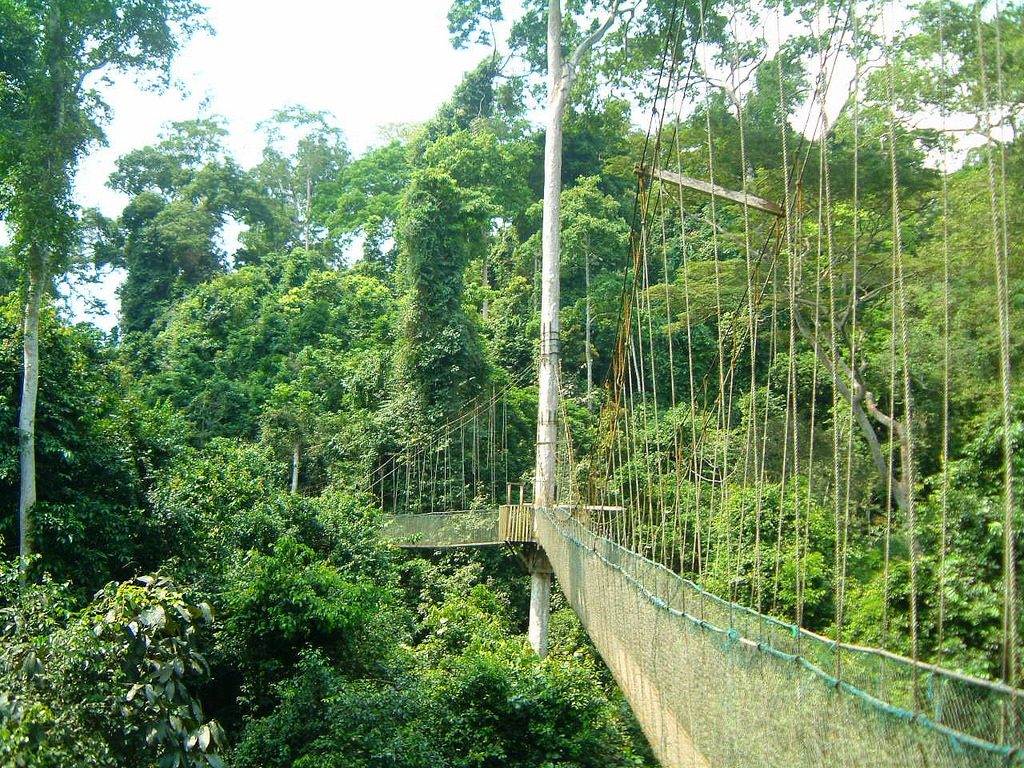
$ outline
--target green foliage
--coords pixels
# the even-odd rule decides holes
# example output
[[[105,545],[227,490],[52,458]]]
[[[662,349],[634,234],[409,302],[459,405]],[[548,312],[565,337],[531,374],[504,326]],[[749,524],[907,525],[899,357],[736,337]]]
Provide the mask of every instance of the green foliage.
[[[231,576],[226,569],[236,566],[238,557],[272,554],[278,541],[288,536],[357,580],[368,579],[382,585],[391,578],[390,555],[380,547],[376,537],[376,522],[362,498],[353,492],[325,490],[319,497],[307,497],[287,492],[287,466],[273,456],[268,447],[220,438],[210,442],[204,449],[184,449],[158,473],[149,496],[154,520],[167,564],[192,582],[207,583],[211,592],[224,590]]]
[[[332,212],[328,215],[328,227],[335,240],[360,235],[364,238],[363,253],[364,261],[372,265],[378,265],[384,274],[390,274],[394,270],[396,257],[393,246],[397,228],[399,202],[410,175],[407,149],[396,141],[368,152],[343,168],[330,189],[336,198]]]
[[[563,370],[578,377],[577,391],[586,392],[586,367],[589,359],[599,387],[608,367],[607,351],[614,348],[621,303],[622,282],[621,277],[629,260],[629,226],[621,217],[618,202],[601,192],[599,176],[576,178],[575,185],[563,190],[561,202],[562,235],[561,266],[562,340]],[[540,251],[539,236],[535,235],[523,245]]]
[[[18,267],[8,248],[0,246],[0,295],[6,295],[14,292],[18,290],[20,279]]]
[[[423,163],[423,153],[439,138],[459,132],[471,130],[476,125],[492,117],[494,102],[494,82],[498,74],[499,61],[493,55],[481,62],[476,68],[464,74],[461,82],[456,88],[451,100],[442,105],[435,117],[426,122],[410,143],[410,157],[414,167],[421,167]]]
[[[280,686],[281,704],[269,717],[252,721],[233,756],[239,766],[368,766],[383,763],[396,766],[421,766],[428,763],[454,768],[477,766],[593,766],[646,764],[628,742],[620,713],[599,688],[593,667],[584,658],[541,661],[518,639],[509,639],[500,602],[491,591],[477,584],[465,599],[456,594],[426,611],[423,642],[395,662],[383,676],[351,680],[338,673],[321,654],[306,654],[298,665],[298,675]]]
[[[584,77],[576,87],[576,92],[581,92],[577,102],[567,106],[563,131],[562,188],[566,190],[575,185],[579,177],[597,177],[602,191],[621,199],[629,199],[635,188],[633,168],[639,157],[631,157],[628,139],[634,129],[630,121],[629,102],[615,98],[603,98],[597,91],[597,86]],[[540,130],[531,137],[535,162],[531,167],[528,182],[536,200],[543,196],[543,170],[542,161],[545,132]],[[569,238],[564,238],[564,244],[572,243]]]
[[[308,444],[344,407],[353,408],[360,396],[357,371],[385,350],[395,334],[396,312],[393,294],[379,278],[354,270],[334,271],[306,262],[301,252],[289,258],[241,268],[201,285],[168,315],[165,328],[153,339],[156,373],[143,381],[143,391],[151,401],[169,400],[190,420],[195,438],[200,441],[216,436],[255,436],[268,420],[280,414],[285,401],[274,401],[275,388],[282,386],[294,402],[307,401],[304,431]]]
[[[892,71],[897,108],[908,116],[926,108],[964,114],[980,114],[984,104],[1006,108],[1006,119],[1015,124],[1019,121],[1022,101],[1020,48],[1024,31],[1024,12],[1019,6],[993,7],[988,3],[965,4],[952,0],[929,0],[919,5],[915,24],[904,27],[896,46]],[[980,87],[985,81],[987,89]]]
[[[8,191],[3,209],[5,221],[14,228],[16,252],[39,270],[51,257],[58,272],[69,258],[74,226],[71,182],[77,161],[88,144],[102,137],[99,124],[107,109],[99,93],[82,87],[90,75],[104,69],[155,74],[158,84],[168,77],[170,60],[182,42],[199,27],[200,6],[190,0],[173,0],[158,4],[64,0],[58,3],[36,4],[7,0],[2,4],[5,59],[3,93],[6,101],[0,132],[0,154],[4,155],[2,188]],[[51,274],[43,267],[40,278]]]
[[[149,334],[172,302],[180,299],[190,288],[209,279],[224,269],[224,256],[216,242],[229,215],[243,219],[252,182],[223,150],[222,141],[227,132],[219,120],[207,119],[172,123],[155,146],[148,146],[117,158],[117,169],[110,177],[109,186],[133,196],[116,223],[107,223],[114,232],[105,240],[110,252],[108,260],[126,270],[126,278],[117,291],[121,302],[120,329],[132,342],[132,334]]]
[[[210,118],[174,122],[162,133],[158,144],[134,150],[118,158],[115,163],[116,170],[109,176],[109,186],[134,198],[146,192],[157,194],[164,198],[185,197],[196,199],[203,196],[201,189],[195,186],[199,176],[226,159],[222,140],[229,134],[220,119]]]
[[[286,534],[273,543],[269,556],[252,550],[241,558],[228,582],[224,595],[225,611],[224,651],[235,659],[255,690],[264,690],[291,670],[304,648],[315,647],[334,667],[351,673],[372,663],[382,650],[382,637],[376,636],[387,593],[365,582],[351,580],[334,564],[317,558],[312,550]]]
[[[467,75],[448,103],[420,130],[353,161],[329,116],[290,106],[266,122],[263,161],[245,172],[224,151],[225,128],[213,119],[173,124],[159,142],[121,157],[111,185],[133,197],[116,222],[90,213],[85,237],[94,260],[126,267],[117,369],[102,338],[44,312],[39,468],[53,482],[41,489],[38,511],[44,566],[68,588],[43,581],[16,595],[13,569],[4,568],[0,753],[11,764],[217,765],[226,738],[198,702],[232,733],[238,766],[568,766],[652,764],[606,671],[571,612],[554,614],[552,657],[540,663],[522,642],[527,588],[501,552],[404,560],[378,543],[376,514],[361,494],[373,476],[379,504],[417,508],[417,482],[383,469],[422,445],[423,478],[461,447],[426,437],[476,395],[525,375],[535,363],[540,170],[543,132],[523,127],[527,80],[506,78],[493,55]],[[868,102],[840,111],[824,139],[801,136],[791,126],[825,39],[811,35],[785,44],[771,60],[763,40],[721,40],[724,7],[652,0],[610,31],[591,68],[580,71],[565,125],[562,266],[563,417],[572,434],[577,486],[618,503],[633,494],[648,513],[624,522],[599,509],[596,519],[723,597],[829,632],[909,653],[911,533],[915,536],[920,655],[978,674],[998,675],[1004,523],[998,345],[989,331],[996,301],[987,228],[992,216],[988,161],[1003,172],[1006,211],[1021,207],[1020,142],[977,150],[940,192],[935,132],[892,122],[886,88],[895,86],[897,109],[909,114],[952,88],[961,109],[978,104],[977,10],[930,2],[892,48],[894,67],[866,82]],[[699,36],[712,41],[713,72],[696,63],[692,110],[650,140],[694,175],[782,200],[783,136],[801,163],[801,239],[801,257],[791,306],[779,252],[748,259],[746,242],[775,243],[774,220],[711,202],[701,192],[649,198],[646,225],[663,236],[665,260],[633,275],[626,222],[635,165],[650,149],[609,86],[647,89],[624,56],[660,60],[669,20],[679,62]],[[31,121],[43,6],[0,0],[0,214],[15,224],[16,242],[0,254],[0,290],[18,290],[29,246],[21,221],[65,250],[73,239],[64,179],[28,167],[49,150]],[[895,415],[903,404],[886,386],[902,373],[893,352],[892,160],[898,167],[915,414],[917,526],[889,511],[887,481],[808,337],[836,338],[841,360],[856,343],[858,374]],[[588,367],[598,389],[610,372],[624,290],[642,282],[632,327],[645,329],[631,364],[674,377],[675,390],[635,391],[630,447],[603,488],[595,478],[614,451],[599,435],[621,418],[611,407],[598,419],[582,396]],[[536,388],[516,385],[501,396],[501,438],[475,423],[459,428],[488,458],[470,468],[514,480],[531,477]],[[19,302],[12,294],[0,309],[0,506],[5,534],[13,534]],[[997,72],[993,11],[980,24],[989,90],[1007,120],[1017,120],[1020,12],[999,11],[1004,57]],[[945,253],[952,271],[950,487],[941,476]],[[489,44],[501,3],[469,0],[452,5],[449,28],[461,42]],[[510,47],[541,72],[547,3],[536,0],[513,25]],[[1006,221],[1011,338],[1022,336],[1019,221]],[[596,28],[608,3],[568,3],[563,37],[568,51]],[[86,108],[53,141],[68,169],[96,129]],[[109,584],[84,611],[73,599],[134,571],[158,569],[178,579]],[[836,445],[850,446],[848,507],[834,504]],[[430,478],[440,500],[481,504],[489,492]],[[229,216],[246,225],[241,250],[226,259],[217,240]],[[714,481],[709,493],[679,472],[653,477],[651,468],[685,464]],[[835,277],[837,305],[857,308],[832,323],[821,292],[827,276]],[[63,2],[53,8],[128,9],[153,19],[160,8]],[[342,267],[340,251],[361,236],[363,259]],[[775,335],[752,352],[747,333],[770,324]],[[951,80],[933,71],[943,44],[954,66]],[[784,339],[791,318],[809,326],[791,349]],[[1021,403],[1016,402],[1012,442],[1019,453]],[[744,85],[732,91],[713,85],[721,73]],[[289,463],[299,468],[298,493],[288,493]],[[832,221],[814,220],[828,190]],[[208,624],[202,600],[216,606],[220,623]],[[895,453],[892,437],[878,431],[882,451]]]
[[[243,737],[233,752],[233,761],[239,768],[303,766],[309,768],[359,768],[385,764],[398,768],[428,765],[445,765],[446,758],[431,740],[431,734],[421,729],[417,717],[423,706],[423,691],[413,675],[399,671],[394,683],[370,679],[351,681],[340,675],[320,654],[306,653],[298,664],[295,676],[279,686],[280,705],[267,717],[250,721]]]
[[[206,720],[194,686],[208,675],[208,665],[198,649],[203,629],[213,621],[209,605],[188,603],[174,583],[162,577],[146,576],[126,583],[108,585],[83,612],[71,612],[65,591],[46,581],[18,593],[13,568],[5,564],[1,570],[2,669],[4,694],[0,695],[0,759],[11,766],[57,766],[86,760],[94,766],[224,766],[220,756],[227,746],[225,733],[218,722]]]
[[[169,75],[170,61],[180,42],[195,30],[202,7],[189,0],[169,0],[157,4],[84,0],[61,0],[49,3],[26,3],[4,0],[0,12],[12,30],[5,29],[2,43],[15,45],[13,78],[0,74],[0,97],[4,101],[0,126],[0,216],[13,235],[12,250],[26,278],[27,296],[24,313],[24,383],[19,422],[21,490],[18,503],[21,553],[28,556],[36,548],[37,489],[35,423],[37,408],[39,349],[38,329],[42,300],[53,288],[53,275],[64,273],[70,266],[77,233],[76,206],[71,195],[76,164],[89,144],[103,138],[99,124],[108,109],[99,94],[88,85],[101,70]]]
[[[415,393],[417,407],[429,422],[438,422],[480,391],[487,374],[475,327],[463,307],[463,276],[472,252],[472,243],[481,241],[489,211],[480,196],[459,186],[449,174],[437,167],[415,171],[404,201],[401,225],[401,237],[407,265],[410,294],[403,330],[403,374]]]
[[[247,712],[261,712],[274,705],[272,686],[285,677],[305,649],[316,649],[338,667],[353,673],[375,665],[406,630],[403,608],[392,604],[391,585],[395,579],[391,554],[381,548],[372,516],[352,495],[328,494],[312,499],[288,493],[283,480],[286,472],[266,448],[217,438],[202,450],[184,451],[159,474],[151,498],[169,558],[166,567],[208,594],[223,617],[223,629],[218,632],[216,666],[227,676],[228,691],[244,696]]]
[[[241,219],[250,225],[250,230],[241,236],[245,247],[240,255],[242,263],[257,263],[265,253],[301,247],[318,250],[327,262],[334,263],[340,255],[336,243],[328,234],[334,207],[335,181],[349,163],[350,156],[341,130],[333,125],[333,115],[296,106],[276,110],[270,119],[258,125],[267,138],[262,160],[250,173],[254,187],[263,192],[256,205],[249,204]]]
[[[276,488],[283,486],[287,470],[263,447],[240,444],[226,439],[212,440],[205,449],[187,449],[182,451],[157,476],[150,498],[154,514],[154,523],[168,555],[178,561],[178,567],[192,579],[206,572],[211,563],[226,564],[233,552],[254,549],[266,550],[282,533],[282,520],[272,512]]]
[[[498,44],[492,38],[494,25],[503,20],[500,0],[460,0],[451,5],[448,14],[448,27],[452,37],[452,45],[457,48],[466,47],[469,43],[485,45]],[[484,29],[485,22],[489,29]]]

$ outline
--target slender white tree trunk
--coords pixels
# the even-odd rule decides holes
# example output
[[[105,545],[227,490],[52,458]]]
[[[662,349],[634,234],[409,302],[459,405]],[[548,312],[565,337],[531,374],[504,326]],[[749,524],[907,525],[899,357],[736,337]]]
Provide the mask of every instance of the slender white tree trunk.
[[[586,312],[585,321],[585,344],[587,379],[587,409],[592,413],[594,409],[593,396],[593,367],[592,344],[592,312],[590,278],[590,255],[589,245],[585,252],[585,281],[586,299],[585,308]]]
[[[481,313],[482,318],[486,320],[489,316],[489,299],[486,291],[489,287],[489,266],[486,250],[483,255],[482,262],[481,279],[485,297],[483,301]]]
[[[46,274],[47,260],[45,252],[33,259],[29,269],[29,281],[23,328],[23,383],[18,427],[19,441],[20,481],[19,510],[19,551],[22,558],[21,570],[24,577],[27,560],[35,551],[34,507],[37,499],[35,456],[35,426],[39,380],[39,322],[43,289]]]
[[[311,204],[311,186],[312,188],[311,178],[307,175],[306,184],[306,196],[304,218],[304,229],[305,253],[308,255],[310,251],[310,226]]]
[[[294,440],[292,447],[292,462],[291,485],[291,494],[298,494],[299,473],[301,454],[301,444],[299,440]]]
[[[28,558],[36,552],[34,509],[37,501],[35,429],[39,382],[39,328],[42,296],[50,281],[51,259],[54,255],[53,243],[34,240],[27,248],[28,285],[23,326],[23,377],[18,429],[20,485],[19,502],[19,552],[21,556],[20,577],[23,585],[27,578]],[[62,135],[68,74],[61,56],[65,42],[61,3],[50,3],[46,15],[44,55],[54,99],[48,116],[50,140],[45,160],[46,172],[61,174],[67,158],[62,156],[59,144],[55,139]]]
[[[560,200],[564,111],[568,92],[571,85],[571,73],[566,69],[561,50],[561,15],[560,0],[551,0],[549,7],[547,53],[549,73],[549,95],[547,109],[547,127],[545,139],[543,216],[542,221],[541,322],[536,470],[534,502],[538,507],[549,507],[556,502],[555,474],[559,386],[560,296]]]
[[[547,35],[547,59],[549,74],[549,89],[545,143],[541,281],[541,325],[540,356],[538,370],[539,390],[536,468],[535,475],[534,504],[539,507],[549,507],[555,503],[557,496],[555,476],[559,387],[559,356],[560,334],[559,310],[560,270],[560,206],[564,112],[577,69],[590,50],[610,29],[619,13],[619,0],[611,2],[608,14],[603,24],[579,44],[567,62],[562,53],[562,17],[560,0],[550,0]]]

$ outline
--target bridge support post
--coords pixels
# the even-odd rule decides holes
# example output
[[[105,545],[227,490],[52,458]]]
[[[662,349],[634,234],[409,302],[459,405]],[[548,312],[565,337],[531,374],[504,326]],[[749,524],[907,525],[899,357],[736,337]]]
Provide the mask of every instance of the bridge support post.
[[[550,613],[550,600],[552,581],[552,573],[533,571],[531,575],[531,594],[529,620],[529,641],[535,652],[542,658],[546,657],[548,650],[548,636]]]
[[[550,616],[550,600],[553,577],[553,569],[544,551],[535,545],[528,545],[520,555],[530,574],[531,588],[528,635],[531,646],[541,658],[546,657],[548,650],[548,632]]]

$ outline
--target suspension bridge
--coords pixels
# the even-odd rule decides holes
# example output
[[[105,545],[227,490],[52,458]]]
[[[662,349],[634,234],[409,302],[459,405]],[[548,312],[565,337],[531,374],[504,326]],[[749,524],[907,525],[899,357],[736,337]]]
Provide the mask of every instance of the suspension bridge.
[[[630,703],[656,755],[664,766],[1004,766],[1024,763],[1019,747],[1024,737],[1024,690],[962,674],[878,649],[841,643],[718,597],[668,569],[593,532],[583,520],[591,518],[587,509],[562,506],[536,512],[530,504],[507,504],[498,509],[390,516],[384,534],[406,548],[441,549],[475,546],[539,546],[570,603]]]
[[[544,653],[544,606],[553,575],[627,697],[664,766],[1024,766],[1024,691],[1021,687],[1020,541],[1024,518],[1018,498],[1021,379],[1013,370],[1022,318],[1010,308],[1022,293],[1024,259],[1013,207],[1024,197],[1001,126],[1013,112],[1001,68],[1007,16],[977,5],[957,41],[983,64],[970,84],[942,13],[898,36],[888,9],[851,7],[796,20],[774,6],[757,19],[763,50],[716,57],[703,45],[684,49],[670,30],[642,162],[615,333],[600,344],[587,277],[585,349],[562,349],[557,310],[542,317],[540,371],[558,406],[527,406],[532,370],[493,387],[437,428],[380,457],[367,485],[387,514],[385,534],[404,547],[510,546],[520,552],[533,572],[531,643]],[[930,33],[932,101],[915,112],[894,88],[907,74],[900,39],[922,46]],[[609,365],[602,390],[589,389],[594,354]],[[524,461],[532,435],[554,466]],[[586,359],[587,396],[567,384]],[[535,505],[507,491],[536,480]],[[976,142],[964,146],[966,110]]]

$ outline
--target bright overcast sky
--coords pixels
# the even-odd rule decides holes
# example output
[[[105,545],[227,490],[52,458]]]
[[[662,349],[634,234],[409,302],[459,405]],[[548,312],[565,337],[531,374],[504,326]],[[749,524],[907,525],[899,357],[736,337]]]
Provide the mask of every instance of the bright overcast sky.
[[[461,79],[461,75],[485,56],[484,50],[456,51],[450,46],[446,15],[452,0],[204,0],[215,36],[203,34],[190,41],[175,62],[174,74],[188,89],[187,95],[173,89],[160,95],[142,92],[129,83],[119,83],[103,92],[115,115],[106,129],[110,147],[94,151],[82,164],[78,176],[78,198],[83,206],[97,206],[110,216],[118,214],[125,201],[103,186],[119,155],[154,142],[164,123],[211,114],[227,118],[233,154],[246,167],[258,161],[263,139],[254,133],[256,124],[268,118],[275,109],[296,104],[333,113],[355,154],[379,142],[378,127],[391,123],[428,120]]]

